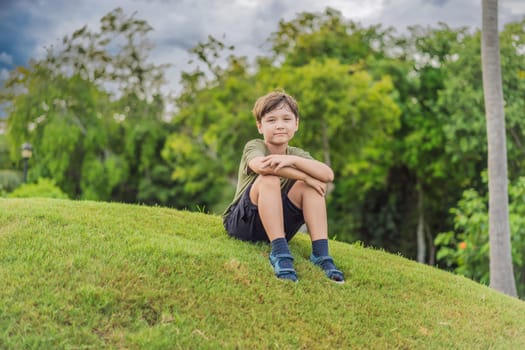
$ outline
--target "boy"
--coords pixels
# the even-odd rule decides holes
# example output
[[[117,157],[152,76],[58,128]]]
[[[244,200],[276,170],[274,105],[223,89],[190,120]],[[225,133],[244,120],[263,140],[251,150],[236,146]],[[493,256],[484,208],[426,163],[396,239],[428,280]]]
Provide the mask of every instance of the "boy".
[[[251,241],[269,241],[271,245],[270,262],[278,278],[297,281],[297,275],[293,265],[293,257],[290,253],[288,242],[306,221],[312,243],[312,254],[309,260],[323,269],[328,278],[339,283],[344,283],[343,273],[337,269],[328,253],[328,234],[325,196],[328,183],[333,182],[333,171],[324,163],[314,160],[307,151],[287,145],[298,129],[299,117],[297,102],[290,96],[282,92],[272,92],[257,99],[252,112],[259,132],[265,140],[257,139],[249,141],[245,146],[240,164],[236,194],[233,201],[226,210],[223,216],[224,225],[229,235],[242,240]]]

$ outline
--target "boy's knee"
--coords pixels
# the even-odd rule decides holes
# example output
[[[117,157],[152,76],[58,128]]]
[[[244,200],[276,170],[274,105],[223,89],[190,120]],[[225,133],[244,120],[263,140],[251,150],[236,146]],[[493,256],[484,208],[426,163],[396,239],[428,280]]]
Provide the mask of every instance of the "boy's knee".
[[[309,192],[318,193],[314,188],[308,185],[308,184],[301,180],[297,180],[294,185],[293,187],[297,189],[298,191],[303,192]],[[328,184],[324,183],[322,185],[325,191],[326,191],[328,186],[326,185]]]
[[[324,198],[324,196],[320,194],[317,190],[310,186],[305,182],[300,180],[297,180],[291,190],[289,194],[289,198],[291,196],[295,198],[295,197],[300,196],[302,199],[304,196],[309,197],[317,197]],[[323,184],[324,188],[325,193],[327,189],[327,184]]]
[[[259,181],[261,185],[266,186],[276,186],[280,188],[280,179],[278,176],[272,175],[259,175]]]

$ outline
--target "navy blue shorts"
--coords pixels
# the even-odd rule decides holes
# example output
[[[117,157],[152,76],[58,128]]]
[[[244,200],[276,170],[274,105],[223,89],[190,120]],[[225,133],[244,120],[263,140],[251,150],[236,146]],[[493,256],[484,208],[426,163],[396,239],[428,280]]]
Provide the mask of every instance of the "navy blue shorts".
[[[260,219],[257,206],[252,203],[249,195],[252,185],[250,184],[236,205],[232,207],[226,216],[223,223],[225,228],[229,235],[241,240],[254,242],[263,241],[270,241]],[[304,223],[304,219],[302,210],[293,204],[286,193],[282,193],[283,214],[286,238],[288,241],[292,239],[300,228]]]

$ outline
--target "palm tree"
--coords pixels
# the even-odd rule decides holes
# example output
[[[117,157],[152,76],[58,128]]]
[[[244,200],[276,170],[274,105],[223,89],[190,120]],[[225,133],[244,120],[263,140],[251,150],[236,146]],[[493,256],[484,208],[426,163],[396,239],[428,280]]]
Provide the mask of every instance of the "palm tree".
[[[506,143],[505,124],[499,46],[498,19],[498,0],[482,0],[482,43],[481,48],[483,85],[485,105],[488,148],[489,196],[489,232],[490,254],[490,287],[508,295],[516,297],[517,295],[512,263],[509,220],[508,205],[508,192]]]

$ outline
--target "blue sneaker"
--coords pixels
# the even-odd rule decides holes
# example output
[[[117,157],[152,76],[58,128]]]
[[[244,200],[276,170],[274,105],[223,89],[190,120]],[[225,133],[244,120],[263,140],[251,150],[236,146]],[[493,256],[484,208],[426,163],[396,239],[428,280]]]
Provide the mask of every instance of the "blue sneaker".
[[[279,254],[273,255],[271,252],[269,258],[271,264],[274,269],[275,274],[277,278],[290,280],[296,283],[298,280],[296,272],[293,266],[293,261],[294,259],[292,255],[288,254]]]
[[[310,261],[314,264],[322,268],[328,278],[335,282],[340,284],[344,283],[344,276],[342,272],[336,268],[332,256],[323,256],[317,257],[312,254],[310,257]]]

